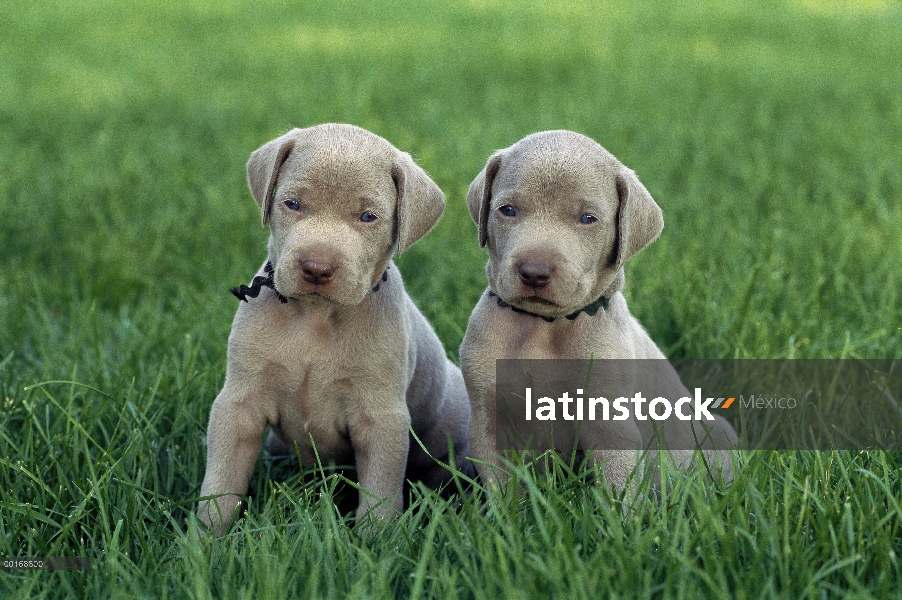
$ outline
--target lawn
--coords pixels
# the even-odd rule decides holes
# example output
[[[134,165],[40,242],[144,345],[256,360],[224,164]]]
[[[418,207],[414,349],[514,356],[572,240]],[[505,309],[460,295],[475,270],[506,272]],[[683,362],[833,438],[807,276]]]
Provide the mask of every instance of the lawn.
[[[757,598],[889,597],[902,593],[902,454],[887,452],[765,452],[744,454],[729,488],[678,471],[664,500],[621,513],[604,490],[587,486],[563,465],[546,476],[516,469],[529,494],[512,493],[487,506],[480,491],[460,502],[418,492],[411,509],[372,536],[361,536],[345,508],[355,492],[337,476],[259,458],[248,512],[222,540],[197,539],[193,514],[205,466],[206,419],[224,378],[226,339],[237,302],[227,289],[248,281],[265,256],[266,233],[246,185],[244,165],[250,152],[291,127],[343,121],[370,129],[412,154],[446,193],[447,209],[436,229],[397,261],[408,288],[455,362],[469,315],[486,284],[482,251],[465,205],[466,188],[493,151],[542,129],[573,129],[596,139],[637,173],[665,213],[663,236],[629,263],[625,293],[631,309],[670,358],[902,358],[902,3],[889,0],[788,0],[781,2],[443,2],[286,3],[275,0],[47,1],[0,7],[0,557],[88,556],[93,566],[85,572],[0,571],[0,596],[7,598],[562,597]]]

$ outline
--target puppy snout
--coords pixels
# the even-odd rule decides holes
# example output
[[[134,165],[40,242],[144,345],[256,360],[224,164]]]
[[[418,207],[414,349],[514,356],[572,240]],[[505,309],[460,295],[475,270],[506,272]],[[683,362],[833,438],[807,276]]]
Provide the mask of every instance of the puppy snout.
[[[321,285],[329,283],[332,279],[336,268],[328,262],[308,259],[301,262],[301,268],[304,280],[315,285]]]
[[[541,288],[546,286],[551,276],[552,272],[551,266],[543,262],[525,261],[518,266],[518,274],[521,281],[526,285],[535,288]]]

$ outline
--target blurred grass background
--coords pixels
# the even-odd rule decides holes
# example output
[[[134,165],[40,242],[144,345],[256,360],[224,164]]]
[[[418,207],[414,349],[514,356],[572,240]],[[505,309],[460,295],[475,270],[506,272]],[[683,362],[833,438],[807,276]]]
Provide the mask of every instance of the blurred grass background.
[[[225,341],[236,305],[227,288],[247,281],[264,258],[266,234],[245,183],[244,164],[251,151],[293,126],[345,121],[370,129],[412,154],[446,193],[448,208],[436,229],[399,261],[407,286],[455,360],[470,311],[484,287],[483,258],[464,200],[467,187],[492,152],[540,129],[569,128],[593,137],[635,171],[665,212],[665,233],[628,265],[626,294],[632,311],[671,357],[705,358],[902,357],[902,2],[886,0],[730,2],[343,2],[335,3],[53,0],[41,3],[0,5],[0,181],[0,456],[0,556],[87,554],[98,559],[90,574],[1,574],[0,582],[22,597],[169,590],[161,596],[204,595],[213,578],[224,577],[221,594],[265,596],[265,578],[241,588],[255,527],[277,540],[259,552],[283,556],[289,535],[267,529],[303,485],[280,492],[261,479],[258,512],[238,529],[249,537],[215,559],[182,531],[203,477],[206,415],[224,377]],[[736,596],[832,594],[846,586],[865,595],[898,588],[900,542],[899,457],[828,456],[772,456],[741,471],[733,491],[780,487],[776,497],[764,493],[763,521],[747,525],[747,510],[708,515],[706,533],[686,532],[681,511],[653,510],[604,539],[615,555],[586,540],[572,563],[554,563],[562,550],[544,537],[537,550],[548,573],[589,573],[595,560],[626,560],[621,569],[636,569],[639,596],[745,590]],[[310,567],[311,577],[351,569],[322,595],[428,593],[409,582],[429,571],[472,572],[440,583],[466,597],[501,577],[492,560],[464,565],[411,544],[375,583],[363,575],[380,548],[341,529],[342,566]],[[465,556],[494,539],[533,539],[536,514],[523,506],[487,525],[466,511],[434,520],[432,533]],[[584,593],[633,593],[611,576],[557,583]],[[329,510],[305,505],[291,516],[308,515],[309,535],[332,531]],[[726,553],[690,568],[681,556],[696,546]],[[711,489],[686,483],[685,507],[710,502]],[[670,550],[649,558],[655,537],[680,530]],[[452,532],[462,528],[490,531],[467,547]],[[780,528],[783,510],[793,507],[798,539]],[[286,576],[288,586],[314,596],[312,584]],[[560,527],[572,532],[590,521],[561,517]],[[815,587],[792,587],[787,565]],[[751,501],[731,490],[718,507]],[[520,590],[547,593],[542,577]],[[407,515],[416,541],[421,517]],[[671,571],[683,592],[668,593]]]

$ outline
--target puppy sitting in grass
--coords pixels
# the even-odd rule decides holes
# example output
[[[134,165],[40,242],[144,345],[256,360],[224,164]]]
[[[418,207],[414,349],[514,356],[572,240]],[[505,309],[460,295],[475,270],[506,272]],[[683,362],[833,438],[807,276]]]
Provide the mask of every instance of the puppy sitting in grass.
[[[657,394],[673,399],[691,396],[662,353],[629,311],[623,293],[625,263],[660,234],[663,228],[662,212],[632,171],[590,138],[567,130],[536,133],[493,155],[468,189],[467,204],[478,229],[480,245],[488,247],[487,275],[489,286],[473,311],[459,355],[473,411],[469,440],[481,479],[491,485],[503,482],[505,472],[494,467],[499,463],[496,436],[504,427],[495,414],[503,399],[496,398],[496,359],[593,359],[609,385],[630,388],[653,383]],[[657,422],[640,416],[623,420],[584,421],[574,449],[591,457],[618,492],[634,485],[642,449],[668,447],[672,460],[683,467],[693,460],[700,441],[706,458],[720,466],[727,481],[733,477],[728,453],[716,451],[732,446],[737,438],[729,423],[719,417],[705,424],[671,420],[662,431]],[[613,399],[618,392],[602,387],[601,391]],[[655,366],[640,375],[640,364]],[[555,375],[544,372],[535,379],[544,380]]]
[[[441,190],[408,156],[377,135],[354,126],[330,124],[291,131],[254,151],[247,165],[249,187],[271,232],[267,261],[251,284],[232,291],[242,299],[229,338],[226,382],[212,407],[208,430],[208,461],[200,495],[215,497],[199,503],[199,518],[221,534],[232,519],[247,488],[267,425],[271,427],[267,445],[272,454],[298,453],[303,463],[355,464],[362,491],[356,517],[380,517],[402,509],[404,478],[418,480],[435,489],[450,479],[450,473],[435,461],[447,462],[452,446],[457,467],[465,467],[470,408],[460,370],[449,361],[433,329],[409,298],[391,258],[396,249],[399,255],[433,228],[445,208]],[[432,458],[410,438],[411,427]]]

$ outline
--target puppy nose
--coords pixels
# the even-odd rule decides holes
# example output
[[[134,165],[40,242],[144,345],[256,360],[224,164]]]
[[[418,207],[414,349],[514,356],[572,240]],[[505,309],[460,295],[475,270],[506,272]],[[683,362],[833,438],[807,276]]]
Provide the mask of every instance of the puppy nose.
[[[318,285],[326,284],[332,279],[335,269],[330,263],[314,260],[304,260],[301,264],[304,281]]]
[[[536,288],[540,288],[546,286],[551,275],[551,267],[545,263],[525,261],[519,265],[518,272],[520,280],[526,285]]]

